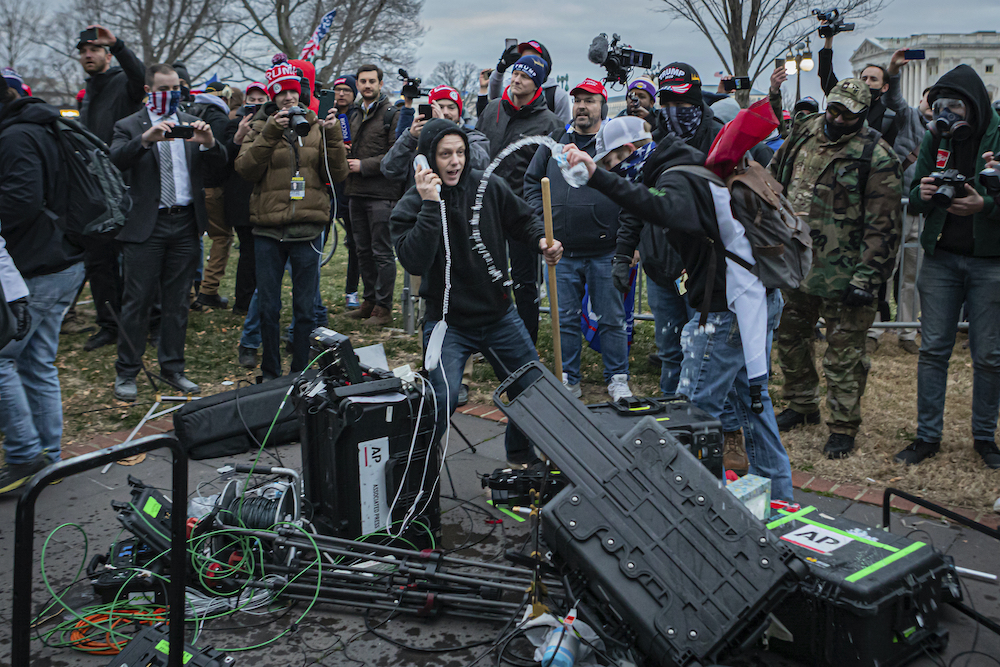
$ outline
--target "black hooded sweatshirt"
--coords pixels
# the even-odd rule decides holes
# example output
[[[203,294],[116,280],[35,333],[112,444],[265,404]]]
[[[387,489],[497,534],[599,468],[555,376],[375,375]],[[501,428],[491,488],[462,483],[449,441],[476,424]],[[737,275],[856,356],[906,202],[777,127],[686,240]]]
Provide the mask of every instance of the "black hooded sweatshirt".
[[[505,235],[536,248],[544,234],[542,222],[527,203],[517,197],[503,179],[493,174],[485,191],[479,222],[481,236],[496,268],[503,272],[504,280],[494,281],[490,275],[486,261],[473,246],[471,222],[476,193],[484,172],[471,169],[467,160],[460,179],[454,187],[442,186],[441,197],[446,206],[452,264],[450,302],[447,320],[450,326],[471,327],[489,326],[502,318],[512,305],[510,289],[503,284],[508,277]],[[441,320],[445,281],[445,246],[439,201],[423,201],[414,184],[400,199],[390,216],[390,232],[399,262],[410,274],[423,276],[419,295],[426,300],[428,321]],[[435,119],[426,124],[421,133],[418,149],[436,172],[436,148],[441,139],[448,134],[462,136],[468,156],[468,140],[463,130],[450,121]]]
[[[103,73],[93,75],[86,80],[86,92],[80,111],[80,119],[83,124],[109,146],[112,142],[115,122],[140,110],[145,94],[144,88],[145,66],[128,47],[119,38],[109,51],[116,58],[120,66],[111,67]]]
[[[643,166],[641,183],[632,183],[599,167],[587,184],[606,195],[629,213],[650,224],[665,228],[668,241],[681,258],[688,275],[686,286],[690,305],[697,310],[702,310],[713,253],[715,255],[715,275],[708,312],[726,312],[724,245],[720,237],[712,194],[707,179],[680,171],[666,171],[671,167],[681,165],[704,165],[705,155],[675,137],[667,137],[658,144]]]
[[[948,147],[953,153],[947,167],[958,169],[974,186],[976,182],[977,164],[981,154],[980,144],[989,127],[994,113],[989,94],[982,80],[972,67],[966,65],[960,65],[943,75],[928,92],[928,103],[932,105],[939,98],[963,99],[970,113],[967,119],[974,129],[972,136],[967,140],[959,142],[951,141]],[[970,256],[975,255],[974,216],[960,216],[948,213],[935,247],[956,254]],[[937,148],[944,148],[939,140],[933,152],[937,153]]]
[[[3,235],[10,254],[21,275],[26,279],[61,271],[82,260],[82,247],[66,236],[67,199],[58,142],[48,127],[60,117],[59,109],[29,96],[7,104],[0,113],[0,217]]]

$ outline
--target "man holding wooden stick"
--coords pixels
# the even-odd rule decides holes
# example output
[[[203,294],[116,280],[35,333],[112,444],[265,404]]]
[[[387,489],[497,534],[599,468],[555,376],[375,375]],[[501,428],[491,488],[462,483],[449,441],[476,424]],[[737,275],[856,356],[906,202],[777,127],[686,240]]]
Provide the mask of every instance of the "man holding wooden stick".
[[[530,337],[513,304],[509,284],[505,237],[516,239],[541,254],[549,265],[557,264],[563,252],[559,241],[546,242],[541,218],[495,174],[488,180],[477,216],[473,209],[483,172],[469,168],[467,161],[469,142],[464,130],[451,121],[433,119],[422,128],[417,153],[427,159],[429,168],[416,168],[415,183],[397,204],[390,217],[391,238],[401,265],[411,274],[422,276],[420,292],[428,307],[424,330],[425,363],[437,406],[437,436],[444,437],[457,402],[464,363],[474,352],[481,352],[501,379],[538,356]],[[508,428],[506,442],[507,460],[513,464],[532,463],[536,458],[530,442],[515,428]]]

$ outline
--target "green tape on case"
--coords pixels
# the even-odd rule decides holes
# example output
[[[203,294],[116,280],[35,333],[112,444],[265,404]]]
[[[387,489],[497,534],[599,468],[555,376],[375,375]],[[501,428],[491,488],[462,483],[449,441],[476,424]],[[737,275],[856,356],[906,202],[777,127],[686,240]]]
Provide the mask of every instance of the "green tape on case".
[[[524,518],[502,507],[494,505],[494,503],[490,500],[488,500],[487,503],[488,504],[519,522],[523,522],[526,520]]]
[[[169,642],[166,640],[160,640],[155,646],[156,650],[166,655],[169,655]],[[184,651],[182,657],[182,664],[188,664],[193,656],[190,652]]]
[[[799,520],[806,515],[816,510],[815,506],[808,506],[794,513],[789,513],[783,510],[779,510],[786,515],[767,524],[766,527],[769,530],[795,520]]]
[[[875,563],[845,578],[845,581],[853,583],[873,573],[906,556],[926,545],[921,542],[916,542],[903,549],[898,551]]]
[[[145,503],[143,509],[144,512],[154,518],[158,516],[162,506],[155,498],[149,497]]]
[[[868,545],[878,547],[893,552],[899,551],[899,549],[890,545],[883,544],[879,542],[860,536],[835,528],[827,524],[807,518],[798,518],[797,520],[803,523],[823,528],[831,532],[836,533],[854,540]]]

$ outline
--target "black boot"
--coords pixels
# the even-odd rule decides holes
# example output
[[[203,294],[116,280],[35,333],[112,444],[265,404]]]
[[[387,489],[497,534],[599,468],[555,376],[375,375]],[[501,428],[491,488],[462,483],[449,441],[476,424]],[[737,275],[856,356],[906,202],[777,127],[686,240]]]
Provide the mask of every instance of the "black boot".
[[[849,435],[837,433],[832,433],[829,438],[823,450],[828,459],[837,459],[846,458],[854,448],[855,438]]]
[[[791,408],[787,408],[776,416],[776,423],[780,432],[785,432],[796,426],[804,424],[815,425],[820,423],[820,413],[817,411],[810,413],[801,413]]]

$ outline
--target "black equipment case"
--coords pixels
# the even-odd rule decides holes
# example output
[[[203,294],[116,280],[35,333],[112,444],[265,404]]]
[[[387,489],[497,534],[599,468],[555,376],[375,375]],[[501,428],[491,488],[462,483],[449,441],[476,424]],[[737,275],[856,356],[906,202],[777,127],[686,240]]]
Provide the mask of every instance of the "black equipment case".
[[[614,439],[619,439],[632,429],[641,417],[650,416],[669,432],[712,472],[719,480],[724,477],[723,460],[724,438],[720,421],[686,400],[672,397],[658,398],[640,398],[635,397],[613,402],[608,402],[586,406]]]
[[[926,650],[942,649],[948,644],[948,631],[939,625],[944,602],[962,597],[952,559],[926,544],[837,517],[829,517],[810,505],[794,513],[787,512],[767,525],[771,532],[793,547],[809,566],[810,575],[773,613],[792,634],[792,642],[772,637],[769,645],[777,652],[808,661],[811,665],[834,667],[891,667],[904,664]]]
[[[586,601],[630,628],[636,646],[651,662],[666,667],[692,667],[717,662],[719,657],[749,645],[766,629],[770,612],[793,590],[806,569],[793,552],[724,489],[723,485],[653,418],[639,420],[623,439],[609,438],[603,425],[541,365],[534,361],[518,370],[497,389],[494,399],[508,417],[571,482],[542,510],[543,534],[556,559],[586,579]]]
[[[315,510],[312,520],[321,533],[352,540],[384,527],[388,521],[399,522],[416,503],[418,515],[412,518],[428,527],[436,540],[440,538],[439,455],[436,443],[432,442],[435,414],[432,397],[422,399],[420,391],[387,373],[379,379],[343,386],[328,383],[320,390],[296,397],[300,416],[304,494]],[[426,530],[411,525],[405,536],[421,546],[431,547]],[[389,511],[395,501],[391,518]]]

